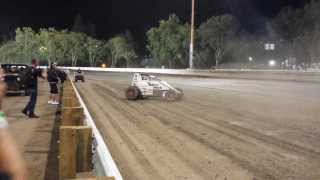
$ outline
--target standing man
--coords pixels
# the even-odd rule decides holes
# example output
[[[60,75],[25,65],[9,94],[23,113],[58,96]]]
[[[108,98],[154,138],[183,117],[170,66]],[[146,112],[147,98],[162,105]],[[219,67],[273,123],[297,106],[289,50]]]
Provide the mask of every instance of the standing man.
[[[25,79],[25,86],[28,90],[30,93],[30,99],[27,105],[21,112],[30,118],[40,118],[34,112],[36,104],[38,92],[38,77],[40,77],[44,79],[46,78],[46,73],[42,71],[43,70],[37,68],[38,66],[38,60],[36,59],[32,59],[31,63],[31,67],[30,67],[26,70]]]
[[[59,103],[59,92],[58,88],[59,78],[60,80],[58,69],[56,67],[56,63],[52,63],[47,73],[47,78],[50,88],[50,98],[48,102],[49,104],[58,105]]]

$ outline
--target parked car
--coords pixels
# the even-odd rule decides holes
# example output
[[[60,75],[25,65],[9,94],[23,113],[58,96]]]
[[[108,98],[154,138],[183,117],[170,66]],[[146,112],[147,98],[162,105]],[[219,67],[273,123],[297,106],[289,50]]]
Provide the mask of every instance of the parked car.
[[[24,82],[24,78],[28,65],[22,64],[1,64],[1,68],[3,69],[4,73],[4,81],[6,82],[7,86],[7,94],[15,94],[28,95],[27,89],[25,87]]]

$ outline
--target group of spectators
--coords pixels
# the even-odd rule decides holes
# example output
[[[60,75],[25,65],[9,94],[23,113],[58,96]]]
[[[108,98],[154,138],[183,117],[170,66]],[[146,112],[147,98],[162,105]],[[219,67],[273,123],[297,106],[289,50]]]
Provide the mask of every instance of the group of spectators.
[[[59,84],[62,84],[66,79],[66,74],[65,72],[58,69],[56,63],[52,63],[47,71],[37,68],[38,66],[38,60],[34,59],[33,59],[31,63],[31,65],[26,71],[25,76],[25,86],[27,90],[30,94],[30,99],[28,103],[24,109],[21,112],[30,118],[40,118],[34,112],[37,99],[38,91],[38,77],[45,79],[47,79],[49,84],[50,90],[50,97],[48,103],[54,105],[58,105],[59,103]]]

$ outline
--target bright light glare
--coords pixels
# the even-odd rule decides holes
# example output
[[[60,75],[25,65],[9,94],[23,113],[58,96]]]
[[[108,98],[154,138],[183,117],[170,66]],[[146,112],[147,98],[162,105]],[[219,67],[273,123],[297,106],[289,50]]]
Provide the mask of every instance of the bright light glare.
[[[275,66],[276,65],[276,61],[274,60],[270,60],[269,62],[269,66]]]
[[[248,58],[250,62],[253,61],[253,57],[250,57]]]
[[[106,64],[102,64],[101,66],[102,68],[106,68],[108,66]]]

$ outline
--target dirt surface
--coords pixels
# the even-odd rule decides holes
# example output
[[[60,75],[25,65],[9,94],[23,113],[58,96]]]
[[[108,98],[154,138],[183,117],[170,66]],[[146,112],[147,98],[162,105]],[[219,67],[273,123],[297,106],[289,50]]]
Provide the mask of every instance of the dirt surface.
[[[129,84],[128,74],[105,73],[92,73],[86,75],[86,83],[78,83],[78,87],[108,145],[115,160],[125,180],[171,180],[189,179],[194,180],[208,179],[237,180],[267,179],[314,180],[320,179],[320,128],[319,123],[320,111],[320,84],[307,83],[242,80],[163,77],[168,82],[183,89],[185,93],[183,100],[176,102],[167,102],[153,98],[132,102],[125,100],[124,95],[124,90]]]
[[[23,115],[21,111],[24,107],[28,101],[29,97],[21,96],[13,96],[5,97],[3,104],[3,111],[7,114],[7,119],[10,125],[10,130],[25,160],[29,170],[30,176],[29,180],[41,180],[45,179],[46,168],[48,164],[48,156],[50,152],[50,146],[55,115],[56,107],[51,105],[47,105],[48,97],[48,92],[47,83],[43,82],[40,83],[40,87],[36,111],[36,113],[42,118],[38,119],[30,119]]]

